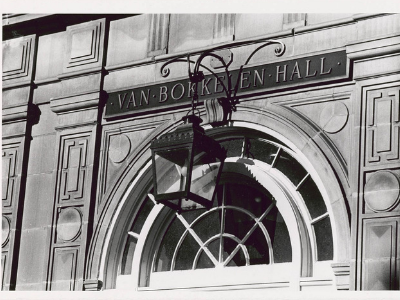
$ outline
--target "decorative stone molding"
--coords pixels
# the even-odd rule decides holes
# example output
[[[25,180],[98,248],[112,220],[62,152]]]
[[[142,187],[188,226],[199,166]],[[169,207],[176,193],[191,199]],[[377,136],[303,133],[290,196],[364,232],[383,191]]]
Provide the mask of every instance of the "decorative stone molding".
[[[355,60],[370,58],[376,56],[382,56],[400,52],[400,36],[395,36],[393,37],[389,37],[377,38],[374,40],[368,40],[354,43],[347,46],[346,49],[347,54],[350,59]]]
[[[2,247],[3,247],[8,243],[10,234],[10,222],[9,218],[3,215],[2,218]]]
[[[60,186],[59,199],[60,203],[68,201],[82,200],[84,196],[84,187],[85,177],[87,177],[88,157],[88,150],[89,136],[83,135],[70,138],[62,138],[62,149],[60,153],[61,170],[60,175]]]
[[[23,155],[25,147],[26,137],[20,132],[17,133],[13,132],[5,138],[3,130],[2,159],[2,266],[2,280],[1,284],[2,290],[12,290],[16,287],[14,285],[16,264],[15,266],[16,256],[19,255],[18,250],[21,228],[17,221],[20,218],[22,218],[22,211],[18,208],[22,205],[23,199],[21,199],[21,184],[22,178],[26,172]]]
[[[320,118],[319,122],[321,127],[325,132],[332,133],[336,133],[340,131],[346,125],[348,118],[348,111],[347,107],[344,103],[340,102],[334,102],[326,105],[323,109],[320,114]]]
[[[50,99],[50,106],[51,110],[57,114],[58,118],[57,117],[58,126],[56,126],[56,130],[61,130],[74,127],[81,126],[91,125],[92,126],[98,122],[99,110],[102,94],[100,91],[94,91],[86,93],[77,95],[69,96],[64,96]]]
[[[337,290],[349,290],[350,280],[350,263],[344,262],[342,263],[332,263],[332,267],[334,275],[335,275],[336,283]]]
[[[120,163],[125,160],[125,159],[129,153],[131,148],[131,144],[130,140],[127,135],[123,134],[122,134],[110,137],[109,152],[109,157],[112,162],[116,163]]]
[[[69,207],[61,210],[58,216],[57,225],[57,238],[63,242],[74,241],[78,238],[81,232],[82,218],[81,211],[77,208]]]
[[[400,218],[397,214],[397,216],[382,218],[372,218],[363,220],[363,227],[362,236],[363,240],[362,245],[361,259],[360,259],[362,275],[360,285],[361,290],[398,290],[398,278],[397,271],[400,265],[400,254],[398,250],[399,240],[398,232],[399,228]]]
[[[103,62],[105,27],[105,19],[102,19],[67,27],[67,47],[64,62],[64,73],[80,71],[84,72],[87,69],[103,66]]]
[[[71,291],[75,290],[77,286],[76,281],[76,277],[78,261],[79,251],[78,247],[69,247],[67,248],[54,248],[52,271],[51,275],[50,286],[50,290],[61,291]]]
[[[2,205],[3,209],[6,207],[11,207],[13,204],[13,199],[15,196],[15,192],[17,175],[17,165],[16,167],[17,161],[18,149],[14,148],[4,149],[3,147],[2,156]]]
[[[93,157],[95,128],[92,127],[89,131],[86,127],[65,129],[58,133],[58,167],[55,171],[57,179],[56,181],[53,213],[54,217],[52,227],[52,236],[50,246],[48,273],[48,289],[53,290],[82,290],[83,269],[78,267],[83,264],[85,257],[85,253],[88,222],[92,195]]]
[[[394,74],[398,73],[398,67],[400,59],[400,36],[386,37],[379,37],[373,40],[362,41],[346,46],[346,51],[349,58],[354,61],[353,70],[353,78],[356,80],[363,80],[386,74]]]
[[[3,89],[10,88],[15,86],[28,85],[31,83],[33,66],[33,59],[35,51],[35,35],[30,35],[32,36],[28,36],[9,40],[3,42]]]
[[[168,38],[169,14],[153,14],[152,17],[150,29],[150,36],[148,52],[148,56],[154,56],[168,53],[167,52]]]
[[[101,84],[104,74],[103,70],[104,56],[104,40],[106,28],[106,19],[102,19],[67,27],[66,33],[67,43],[63,66],[63,73],[57,76],[60,81],[61,91],[58,96],[50,99],[50,108],[57,116],[55,129],[57,133],[57,156],[58,166],[54,173],[56,178],[51,239],[49,243],[47,283],[47,290],[79,290],[86,289],[83,285],[83,266],[85,262],[89,222],[93,211],[92,207],[94,196],[93,182],[94,170],[97,166],[95,150],[97,126],[99,119],[101,99],[104,95],[101,89]]]
[[[22,106],[12,107],[7,108],[3,108],[2,113],[2,122],[4,123],[9,122],[13,122],[17,121],[26,120],[28,116],[28,108],[27,104]]]
[[[96,107],[98,106],[100,97],[100,91],[94,91],[96,92],[91,92],[79,95],[63,97],[52,98],[50,101],[50,106],[53,112],[60,114],[80,110]]]
[[[385,163],[398,162],[400,157],[400,152],[399,148],[400,142],[399,136],[400,130],[400,87],[393,87],[395,88],[390,88],[375,90],[367,93],[366,102],[366,125],[367,129],[366,136],[366,165],[373,165]]]
[[[400,182],[398,177],[394,174],[389,171],[379,171],[372,174],[369,178],[365,185],[364,192],[364,196],[365,202],[369,209],[375,212],[380,212],[389,211],[398,205],[400,198]]]
[[[87,291],[100,291],[102,287],[102,281],[101,281],[97,279],[86,279],[83,284],[84,286],[84,290]]]

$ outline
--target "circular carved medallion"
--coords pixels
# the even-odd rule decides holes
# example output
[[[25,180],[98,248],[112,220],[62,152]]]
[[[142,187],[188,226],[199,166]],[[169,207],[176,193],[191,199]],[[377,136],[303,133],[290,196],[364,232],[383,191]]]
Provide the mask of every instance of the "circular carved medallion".
[[[321,112],[320,116],[320,120],[319,120],[321,128],[325,131],[329,133],[335,133],[339,131],[346,125],[348,117],[348,111],[347,107],[344,103],[340,102],[335,102],[333,103],[328,103]]]
[[[364,193],[364,198],[366,203],[371,210],[376,211],[387,211],[393,208],[398,204],[400,197],[400,183],[398,178],[392,173],[388,171],[380,171],[373,174],[368,180],[365,186]]]
[[[57,224],[57,235],[61,240],[68,241],[74,240],[79,235],[81,230],[82,218],[80,213],[77,209],[73,208],[67,208],[62,210],[59,216]]]
[[[112,136],[110,141],[109,150],[109,158],[115,163],[119,163],[123,161],[126,158],[130,151],[131,147],[131,143],[128,137],[124,134],[119,134],[121,135]]]
[[[2,216],[2,246],[5,246],[7,243],[9,239],[10,231],[10,222],[8,218],[4,216]]]

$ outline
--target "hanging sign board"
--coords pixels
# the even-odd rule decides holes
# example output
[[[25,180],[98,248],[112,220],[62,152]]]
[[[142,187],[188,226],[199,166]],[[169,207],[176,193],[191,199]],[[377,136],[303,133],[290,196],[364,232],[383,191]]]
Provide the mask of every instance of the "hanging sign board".
[[[312,84],[341,80],[349,78],[349,65],[345,50],[328,53],[262,65],[246,67],[241,70],[230,70],[231,89],[237,89],[237,96],[243,98],[270,91],[275,91]],[[187,78],[179,80],[171,81],[148,86],[134,87],[130,89],[109,93],[106,105],[105,117],[109,118],[124,115],[142,114],[147,112],[166,109],[172,107],[190,105],[194,91],[194,86]],[[224,97],[225,93],[221,83],[214,75],[206,75],[204,79],[199,83],[197,88],[200,101],[211,98]],[[226,72],[216,73],[227,88],[228,77]]]

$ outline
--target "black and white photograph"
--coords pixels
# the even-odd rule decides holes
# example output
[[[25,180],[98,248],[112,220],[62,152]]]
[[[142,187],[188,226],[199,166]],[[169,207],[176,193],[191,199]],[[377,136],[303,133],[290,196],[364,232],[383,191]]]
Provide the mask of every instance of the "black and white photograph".
[[[394,5],[368,7],[368,0],[337,12],[334,5],[316,11],[310,6],[273,6],[273,1],[251,7],[252,0],[230,7],[227,1],[181,1],[142,1],[138,7],[135,1],[118,1],[99,4],[100,10],[75,6],[81,1],[71,1],[72,9],[34,7],[32,12],[21,6],[2,7],[2,222],[1,295],[3,299],[126,299],[361,299],[400,299],[400,13],[392,10]]]

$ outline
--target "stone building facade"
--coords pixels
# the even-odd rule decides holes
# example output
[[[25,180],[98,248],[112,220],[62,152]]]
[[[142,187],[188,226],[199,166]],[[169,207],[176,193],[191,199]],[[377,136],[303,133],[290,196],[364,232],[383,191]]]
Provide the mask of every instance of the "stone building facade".
[[[249,294],[255,289],[291,291],[316,290],[400,290],[400,16],[396,14],[294,14],[231,14],[51,15],[3,14],[2,167],[2,290],[130,290],[140,293],[172,292],[178,290],[215,290]],[[156,204],[147,196],[153,189],[150,143],[155,138],[176,128],[190,107],[193,89],[188,80],[188,62],[173,63],[161,70],[168,60],[189,55],[194,61],[201,53],[220,46],[218,52],[229,65],[232,77],[224,75],[218,62],[209,57],[203,61],[206,76],[199,86],[200,104],[198,108],[206,132],[228,150],[215,206],[209,211],[202,210],[178,214],[162,204]],[[218,76],[225,82],[230,78],[237,83],[239,102],[229,119],[215,126],[219,116],[212,100],[221,97],[223,89]],[[254,52],[266,40],[278,41]]]

